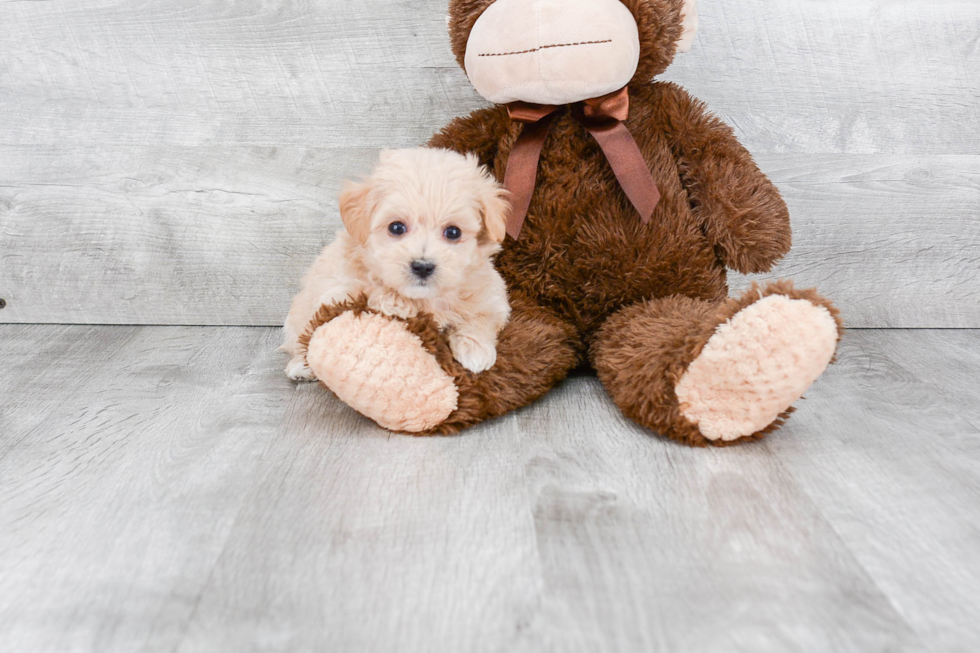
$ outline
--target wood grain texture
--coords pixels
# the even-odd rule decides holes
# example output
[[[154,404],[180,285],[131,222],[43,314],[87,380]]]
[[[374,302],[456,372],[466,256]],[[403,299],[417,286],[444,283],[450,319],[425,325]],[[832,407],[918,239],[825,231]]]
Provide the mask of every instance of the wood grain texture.
[[[280,325],[303,272],[340,225],[334,197],[342,179],[368,172],[378,152],[369,149],[141,147],[100,148],[97,152],[0,146],[0,296],[7,300],[0,322]],[[815,286],[838,302],[850,327],[980,327],[980,156],[920,156],[768,154],[758,159],[786,196],[793,218],[795,247],[786,261],[769,277],[792,277],[800,286]],[[733,274],[736,291],[747,284]]]
[[[3,144],[103,147],[107,144],[145,144],[376,147],[419,144],[452,117],[469,112],[481,102],[453,61],[444,22],[446,0],[279,1],[101,0],[0,3],[0,20],[6,27],[0,35],[0,124]],[[692,53],[678,58],[666,76],[683,84],[734,125],[741,139],[754,152],[934,154],[977,154],[980,133],[967,127],[978,122],[980,50],[976,47],[980,10],[974,0],[904,0],[899,2],[782,0],[716,0],[701,3],[701,29]]]
[[[0,325],[0,527],[0,639],[9,650],[50,651],[575,651],[974,651],[980,643],[980,555],[976,506],[980,496],[980,331],[861,331],[845,336],[840,361],[815,386],[785,429],[761,442],[727,450],[688,450],[623,420],[592,377],[574,377],[537,404],[453,438],[418,439],[384,433],[314,385],[292,386],[281,376],[274,329],[155,327],[77,327]]]
[[[417,145],[452,117],[483,105],[451,58],[443,20],[445,1],[284,2],[54,1],[0,3],[0,227],[0,296],[7,300],[0,322],[269,325],[280,323],[302,272],[338,225],[333,196],[340,179],[366,172],[379,147]],[[978,123],[980,4],[968,0],[895,2],[715,0],[703,3],[701,31],[693,53],[679,57],[666,76],[685,85],[730,124],[784,191],[793,211],[797,247],[778,272],[835,297],[853,327],[980,327],[980,253],[980,132],[968,127]]]
[[[281,325],[302,274],[340,225],[335,196],[342,175],[368,171],[377,151],[289,148],[231,148],[121,148],[94,153],[30,148],[0,148],[0,159],[9,164],[0,183],[0,294],[9,304],[0,314],[0,320],[10,322]]]
[[[791,278],[801,287],[815,287],[835,301],[842,310],[846,325],[853,328],[980,327],[980,156],[919,157],[766,155],[758,157],[760,166],[769,173],[788,201],[794,231],[792,252],[770,275],[753,275],[752,279]],[[733,290],[744,288],[747,280],[732,276]]]
[[[868,331],[850,335],[822,390],[811,392],[794,430],[823,437],[773,438],[767,444],[847,545],[877,586],[890,597],[891,604],[934,651],[972,651],[980,642],[980,488],[980,331],[959,332]]]
[[[62,327],[0,328],[0,357],[4,362],[0,410],[0,649],[6,651],[105,651],[172,650],[194,608],[194,598],[207,579],[288,401],[288,385],[282,382],[271,330],[173,329]]]

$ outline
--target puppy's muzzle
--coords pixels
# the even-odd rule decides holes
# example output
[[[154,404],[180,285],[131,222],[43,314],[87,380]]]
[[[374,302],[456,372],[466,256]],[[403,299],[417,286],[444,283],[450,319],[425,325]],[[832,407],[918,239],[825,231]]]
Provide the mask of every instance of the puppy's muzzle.
[[[423,281],[429,278],[434,272],[436,268],[436,264],[431,261],[423,259],[416,259],[409,265],[414,276]]]

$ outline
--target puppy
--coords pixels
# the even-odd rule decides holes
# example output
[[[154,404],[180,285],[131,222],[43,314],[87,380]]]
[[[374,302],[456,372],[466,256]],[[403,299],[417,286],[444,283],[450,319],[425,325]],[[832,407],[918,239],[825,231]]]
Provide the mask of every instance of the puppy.
[[[420,148],[381,151],[380,161],[369,178],[359,183],[347,182],[338,200],[344,228],[332,243],[326,246],[305,276],[284,325],[285,341],[281,348],[291,355],[285,374],[292,380],[315,380],[298,342],[320,306],[366,295],[369,306],[380,313],[405,318],[428,312],[446,333],[453,356],[464,368],[477,373],[491,368],[496,360],[496,337],[510,315],[504,282],[493,266],[492,259],[504,238],[508,205],[505,192],[473,156],[440,149]]]

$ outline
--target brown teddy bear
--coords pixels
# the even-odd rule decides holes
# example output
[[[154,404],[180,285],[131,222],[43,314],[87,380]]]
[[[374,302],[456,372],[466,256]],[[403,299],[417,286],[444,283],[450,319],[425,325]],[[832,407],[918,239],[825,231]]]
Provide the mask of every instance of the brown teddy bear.
[[[722,445],[754,439],[780,426],[797,400],[833,359],[842,328],[836,308],[812,290],[795,290],[789,281],[753,288],[736,300],[727,297],[726,267],[745,273],[767,272],[791,247],[788,211],[779,193],[726,126],[676,84],[653,81],[692,40],[697,21],[694,0],[451,0],[448,20],[454,54],[477,90],[496,105],[451,122],[428,145],[476,154],[513,194],[508,239],[496,265],[507,283],[513,314],[499,338],[497,364],[487,372],[471,374],[454,361],[444,338],[426,316],[404,321],[374,313],[360,300],[322,308],[304,338],[311,370],[342,400],[388,429],[421,434],[447,434],[529,404],[578,367],[594,370],[616,405],[637,423],[690,445]]]

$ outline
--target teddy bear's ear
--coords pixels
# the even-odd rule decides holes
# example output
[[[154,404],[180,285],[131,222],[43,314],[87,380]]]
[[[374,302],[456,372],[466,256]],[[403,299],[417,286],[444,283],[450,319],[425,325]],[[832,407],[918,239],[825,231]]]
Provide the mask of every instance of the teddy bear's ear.
[[[684,0],[683,15],[683,32],[681,37],[677,43],[677,52],[687,52],[691,50],[698,26],[697,0]]]
[[[344,185],[343,189],[339,197],[339,204],[341,217],[347,231],[354,239],[363,244],[370,234],[371,224],[371,210],[368,196],[372,185],[368,182],[357,183],[348,181]]]

